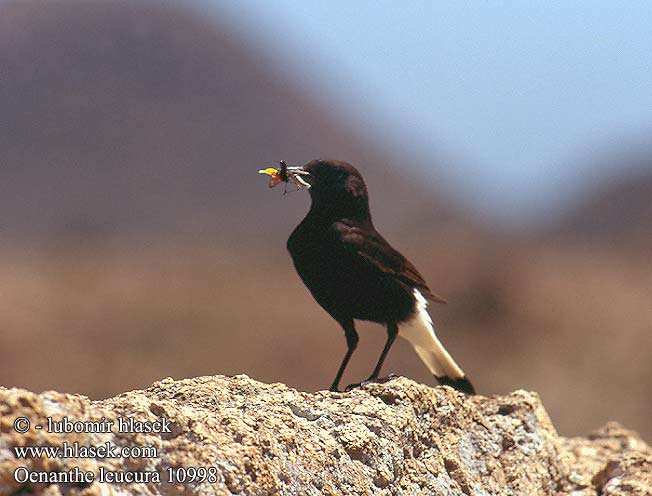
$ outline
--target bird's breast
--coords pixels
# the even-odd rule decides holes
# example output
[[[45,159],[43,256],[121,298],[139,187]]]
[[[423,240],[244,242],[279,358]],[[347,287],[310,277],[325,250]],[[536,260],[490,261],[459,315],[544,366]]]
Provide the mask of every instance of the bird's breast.
[[[297,271],[307,285],[306,277],[312,280],[322,272],[336,265],[336,256],[334,252],[333,247],[329,245],[327,238],[327,231],[314,228],[302,222],[293,232],[288,239],[287,246],[289,252],[292,258]]]
[[[366,260],[347,251],[325,231],[300,224],[289,238],[287,246],[298,274],[317,302],[335,318],[344,317],[381,322],[400,322],[413,313],[414,305],[412,290],[396,279],[380,272]]]

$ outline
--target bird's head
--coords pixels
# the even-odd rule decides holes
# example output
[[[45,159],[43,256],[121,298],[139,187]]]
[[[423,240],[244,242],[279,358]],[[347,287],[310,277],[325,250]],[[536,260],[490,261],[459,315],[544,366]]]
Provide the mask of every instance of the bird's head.
[[[363,178],[356,168],[346,162],[333,160],[318,159],[309,162],[300,168],[308,174],[302,178],[311,186],[309,190],[312,200],[312,210],[317,213],[329,215],[357,218],[369,218],[368,194]]]
[[[302,166],[289,166],[282,162],[280,169],[269,168],[258,172],[271,176],[270,188],[282,182],[292,182],[300,189],[304,187],[309,190],[312,200],[312,211],[317,215],[338,216],[356,218],[369,218],[368,194],[363,178],[355,167],[343,161],[319,159],[308,162]]]

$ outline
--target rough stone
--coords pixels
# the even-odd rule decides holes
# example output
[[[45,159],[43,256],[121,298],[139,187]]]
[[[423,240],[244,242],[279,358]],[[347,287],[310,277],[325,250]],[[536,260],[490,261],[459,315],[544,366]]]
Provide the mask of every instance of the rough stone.
[[[25,390],[0,388],[0,495],[210,495],[217,494],[268,495],[376,494],[381,495],[538,495],[652,495],[652,450],[633,433],[613,423],[586,437],[566,438],[558,436],[537,394],[524,391],[493,397],[466,397],[447,387],[430,387],[402,378],[344,393],[296,391],[281,384],[263,384],[244,376],[213,376],[176,381],[167,378],[142,391],[128,392],[107,400],[92,401],[83,396],[50,392],[36,394]],[[15,448],[29,446],[61,446],[65,442],[82,446],[153,447],[156,451],[137,458],[65,458],[38,456],[19,459]],[[47,431],[47,419],[60,420],[65,416],[72,421],[116,420],[111,432],[59,434]],[[14,479],[17,467],[26,467],[34,478],[41,473],[53,478],[74,469],[93,472],[94,482],[19,483]],[[160,433],[118,433],[117,418],[151,422],[167,419],[166,432]],[[100,470],[160,477],[162,483],[137,481],[120,484],[99,481]],[[191,482],[191,467],[208,469],[208,480]],[[31,420],[29,432],[17,433],[13,424],[19,416]],[[186,475],[186,482],[167,483],[169,469],[180,469],[176,476]]]

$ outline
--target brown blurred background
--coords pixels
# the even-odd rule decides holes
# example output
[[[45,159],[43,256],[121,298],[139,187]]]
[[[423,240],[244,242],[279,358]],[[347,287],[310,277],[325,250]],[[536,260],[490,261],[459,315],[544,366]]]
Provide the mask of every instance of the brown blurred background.
[[[292,83],[243,43],[227,23],[170,4],[143,2],[26,1],[0,2],[0,380],[2,386],[84,393],[95,399],[146,386],[159,378],[244,373],[262,381],[278,381],[303,390],[327,388],[346,348],[342,331],[312,300],[295,274],[284,241],[308,208],[308,196],[302,192],[280,198],[279,189],[269,191],[256,170],[282,158],[298,164],[323,155],[357,164],[367,179],[376,224],[393,244],[415,262],[434,290],[451,302],[431,309],[439,334],[483,394],[498,394],[521,388],[539,391],[561,434],[581,434],[614,419],[652,439],[652,147],[623,148],[609,156],[587,154],[583,161],[618,163],[612,175],[585,180],[590,187],[553,220],[540,219],[529,228],[512,229],[490,222],[448,191],[427,189],[414,170],[403,167],[411,153],[372,139],[340,110],[329,109],[306,88]],[[361,343],[344,380],[355,382],[369,375],[386,336],[378,325],[361,324]],[[408,344],[398,342],[384,370],[435,384]]]

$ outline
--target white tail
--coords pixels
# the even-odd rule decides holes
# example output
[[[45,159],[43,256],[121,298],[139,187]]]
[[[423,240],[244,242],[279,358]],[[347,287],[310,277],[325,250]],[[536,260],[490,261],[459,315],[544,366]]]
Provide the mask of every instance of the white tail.
[[[438,378],[447,377],[454,380],[465,378],[464,373],[436,336],[432,321],[427,311],[427,301],[418,290],[414,288],[414,295],[416,299],[416,309],[415,316],[409,321],[399,324],[399,335],[410,342],[419,356],[433,374]]]

